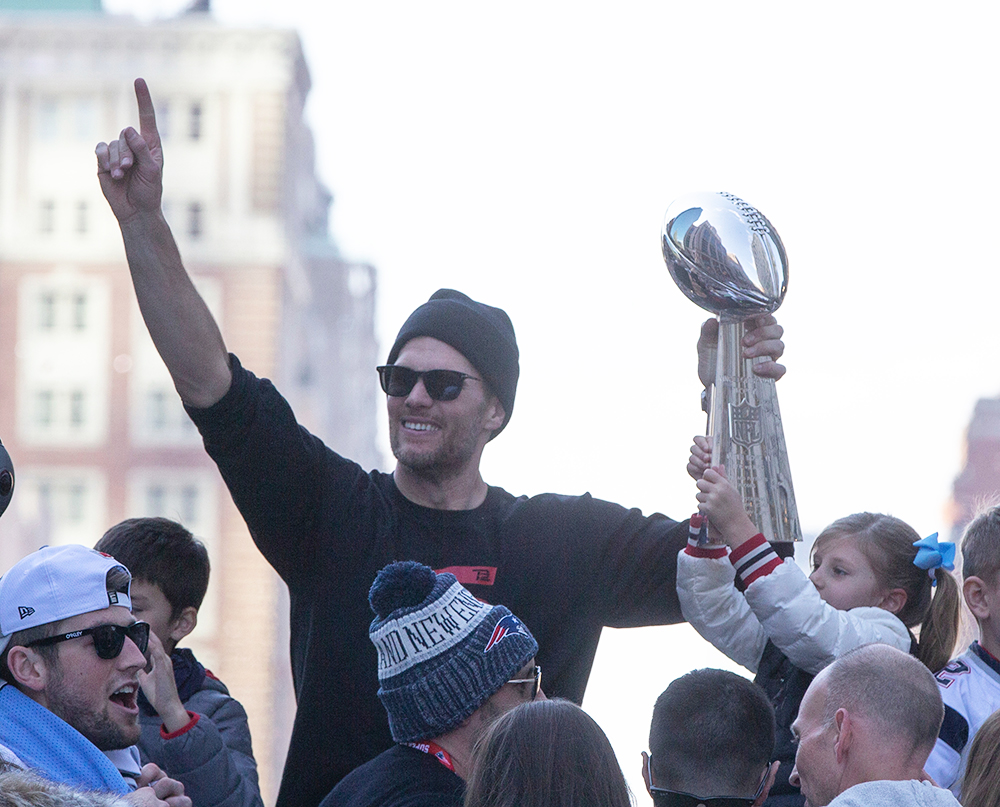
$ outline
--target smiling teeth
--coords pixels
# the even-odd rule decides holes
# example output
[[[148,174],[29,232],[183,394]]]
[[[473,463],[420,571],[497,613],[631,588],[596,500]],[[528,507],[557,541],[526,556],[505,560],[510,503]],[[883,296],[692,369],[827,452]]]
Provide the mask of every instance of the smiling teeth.
[[[137,688],[137,686],[133,684],[129,684],[123,686],[115,691],[114,695],[124,694],[129,695],[134,694]]]
[[[407,428],[412,430],[423,431],[429,431],[434,430],[437,428],[431,424],[415,423],[405,421],[403,425]]]

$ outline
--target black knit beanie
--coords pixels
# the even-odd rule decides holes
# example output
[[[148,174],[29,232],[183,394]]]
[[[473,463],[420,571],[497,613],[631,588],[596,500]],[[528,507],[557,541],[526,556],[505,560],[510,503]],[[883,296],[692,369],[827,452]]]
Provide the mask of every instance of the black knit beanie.
[[[387,364],[393,364],[406,343],[415,337],[426,336],[440,340],[462,353],[481,375],[498,398],[505,411],[504,423],[494,432],[493,438],[504,429],[512,414],[519,372],[519,355],[512,323],[505,311],[477,302],[460,292],[448,289],[440,289],[410,315],[403,325],[389,353]]]

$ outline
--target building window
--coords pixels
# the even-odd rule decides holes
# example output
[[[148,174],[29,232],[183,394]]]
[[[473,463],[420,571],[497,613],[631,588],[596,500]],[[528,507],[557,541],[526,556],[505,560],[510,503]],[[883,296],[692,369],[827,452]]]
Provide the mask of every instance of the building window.
[[[75,229],[78,234],[85,234],[88,229],[88,204],[84,201],[77,202],[75,213]]]
[[[162,139],[169,139],[171,132],[171,124],[172,120],[170,102],[162,101],[156,104],[155,111],[157,130]]]
[[[198,488],[193,485],[189,485],[182,488],[180,506],[182,521],[186,524],[191,524],[198,521]]]
[[[100,535],[108,523],[105,514],[106,481],[101,469],[93,467],[75,467],[61,470],[25,468],[18,481],[19,493],[19,518],[36,543],[54,545],[81,542],[81,535]]]
[[[38,508],[44,515],[49,515],[52,510],[52,488],[49,483],[42,481],[37,486]]]
[[[72,326],[75,331],[82,331],[86,329],[87,321],[87,294],[78,292],[72,295]]]
[[[180,522],[199,537],[208,538],[207,545],[212,553],[211,540],[218,530],[218,516],[217,485],[212,472],[190,468],[161,466],[154,469],[136,469],[128,481],[127,514],[131,516],[164,517]]]
[[[54,292],[43,292],[38,299],[38,322],[40,330],[51,330],[55,328],[56,312],[56,298]]]
[[[193,202],[188,205],[188,235],[193,239],[197,239],[201,237],[203,233],[203,221],[202,208],[201,204],[197,202]]]
[[[56,97],[45,97],[40,100],[39,106],[37,139],[41,141],[53,141],[59,137],[59,103]]]
[[[85,393],[81,390],[73,390],[70,394],[70,425],[74,428],[79,428],[84,425],[85,419]]]
[[[79,141],[90,142],[97,137],[97,106],[94,98],[76,98],[74,112],[74,136]]]
[[[159,485],[153,485],[147,488],[146,495],[146,511],[149,516],[156,517],[163,517],[165,509],[165,491],[163,487]]]
[[[86,500],[86,488],[81,484],[71,484],[67,492],[66,513],[66,520],[74,524],[78,524],[84,519]]]
[[[38,427],[42,429],[47,429],[52,425],[53,417],[53,400],[54,396],[52,390],[39,390],[35,396],[35,421]]]
[[[152,430],[157,431],[161,431],[165,429],[168,421],[167,410],[167,396],[165,391],[157,389],[149,391],[148,398],[148,421]]]
[[[198,140],[202,137],[203,119],[203,110],[200,102],[195,102],[190,105],[189,126],[189,137],[193,140]]]
[[[50,234],[54,232],[55,226],[55,203],[51,200],[45,200],[41,202],[39,214],[39,231],[44,234]]]

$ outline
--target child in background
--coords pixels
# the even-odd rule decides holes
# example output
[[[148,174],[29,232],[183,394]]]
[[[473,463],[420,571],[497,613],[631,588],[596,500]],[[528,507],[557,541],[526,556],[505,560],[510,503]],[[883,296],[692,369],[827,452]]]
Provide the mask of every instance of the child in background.
[[[976,732],[967,756],[965,771],[962,780],[962,807],[995,807],[1000,801],[1000,711],[992,713],[982,724]]]
[[[210,568],[206,548],[178,523],[162,518],[129,518],[108,530],[94,548],[115,558],[132,572],[132,614],[151,625],[148,654],[151,663],[140,677],[141,694],[139,698],[141,734],[139,747],[143,763],[154,762],[183,784],[196,807],[263,807],[246,713],[221,682],[205,669],[188,649],[177,649],[176,645],[196,627],[198,611],[207,590]]]
[[[778,729],[774,757],[782,763],[766,805],[803,805],[804,797],[787,782],[796,754],[790,728],[808,684],[819,670],[850,649],[877,641],[914,654],[934,672],[948,661],[957,635],[959,602],[956,582],[944,567],[955,545],[936,544],[936,535],[922,540],[907,524],[891,516],[862,513],[840,519],[823,530],[812,548],[812,573],[808,578],[791,558],[782,562],[751,521],[722,467],[707,469],[697,484],[701,512],[708,517],[713,536],[724,544],[700,546],[694,537],[678,557],[677,588],[684,617],[702,636],[733,660],[756,674],[755,681],[764,688],[775,707]],[[922,624],[919,643],[908,630]],[[742,595],[733,584],[736,574],[746,590]],[[936,581],[938,591],[932,598],[932,582]]]
[[[967,527],[962,540],[963,572],[963,594],[967,605],[977,621],[980,637],[961,655],[942,669],[936,676],[945,706],[945,717],[938,740],[926,764],[926,771],[942,787],[947,787],[964,803],[961,781],[971,742],[986,719],[1000,707],[1000,507],[993,507],[977,516]]]

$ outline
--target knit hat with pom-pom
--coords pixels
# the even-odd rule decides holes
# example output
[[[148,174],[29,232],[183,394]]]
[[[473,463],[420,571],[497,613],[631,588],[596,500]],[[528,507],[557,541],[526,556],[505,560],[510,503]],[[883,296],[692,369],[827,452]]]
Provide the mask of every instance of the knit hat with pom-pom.
[[[368,632],[378,654],[379,697],[387,712],[393,740],[400,743],[432,739],[458,727],[535,656],[539,647],[527,627],[504,606],[492,606],[475,598],[449,573],[438,574],[423,564],[409,561],[390,564],[380,571],[368,595],[375,617]]]

